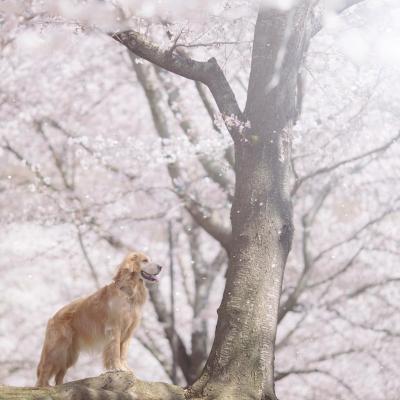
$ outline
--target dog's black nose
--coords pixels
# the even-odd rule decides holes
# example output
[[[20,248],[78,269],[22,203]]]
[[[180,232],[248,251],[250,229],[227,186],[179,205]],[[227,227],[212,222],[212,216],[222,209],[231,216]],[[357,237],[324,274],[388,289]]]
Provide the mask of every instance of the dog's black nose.
[[[159,273],[162,269],[162,266],[158,265],[157,266]]]

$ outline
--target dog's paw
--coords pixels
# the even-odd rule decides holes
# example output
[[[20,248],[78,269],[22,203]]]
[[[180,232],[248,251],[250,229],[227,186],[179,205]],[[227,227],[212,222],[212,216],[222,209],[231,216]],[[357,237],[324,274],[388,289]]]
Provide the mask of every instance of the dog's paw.
[[[116,368],[111,368],[106,371],[108,372],[119,372],[124,371],[123,367],[114,367]]]
[[[124,366],[123,366],[121,370],[128,372],[133,373],[133,370],[126,365]]]

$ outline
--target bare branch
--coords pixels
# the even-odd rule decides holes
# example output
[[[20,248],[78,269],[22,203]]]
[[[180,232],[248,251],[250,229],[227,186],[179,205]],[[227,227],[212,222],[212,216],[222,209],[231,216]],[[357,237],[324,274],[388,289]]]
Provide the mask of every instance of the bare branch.
[[[304,290],[307,284],[310,274],[312,268],[314,264],[311,259],[311,256],[308,247],[308,243],[310,234],[306,216],[303,216],[302,221],[303,228],[302,233],[302,245],[303,265],[303,269],[294,289],[289,295],[285,302],[280,306],[278,316],[278,324],[285,317],[287,313],[293,310],[297,303],[299,298]]]
[[[316,255],[313,260],[313,263],[315,263],[321,259],[324,255],[341,246],[345,244],[358,238],[360,234],[372,226],[382,221],[386,217],[399,211],[398,209],[389,209],[384,211],[381,215],[367,222],[345,239],[335,243],[328,247],[323,250]]]
[[[140,337],[141,336],[136,337],[136,338],[140,343],[158,362],[166,373],[172,382],[172,378],[171,367],[166,359],[162,350],[158,348],[157,344],[156,343],[152,337],[146,331],[146,341],[145,339]]]
[[[341,379],[331,373],[331,372],[323,370],[319,368],[305,368],[303,369],[293,369],[283,372],[277,372],[275,376],[275,381],[283,379],[290,375],[297,374],[295,375],[310,374],[319,374],[327,376],[333,380],[339,385],[346,389],[350,393],[351,393],[354,399],[359,399],[359,398],[351,387]]]
[[[215,120],[216,116],[216,111],[214,107],[209,99],[205,88],[201,82],[196,81],[195,84],[197,90],[205,108],[206,109],[211,120],[215,131],[219,133],[222,133],[220,128]],[[234,150],[233,146],[226,149],[225,156],[226,159],[233,168],[235,164],[234,157]]]
[[[120,174],[124,176],[131,181],[135,180],[137,177],[112,165],[108,163],[104,163],[94,151],[89,147],[83,143],[79,141],[79,146],[92,156],[99,160],[102,166],[106,169],[112,172]],[[69,132],[63,127],[55,120],[51,118],[47,118],[43,120],[53,127],[57,129],[63,134],[67,137],[72,139],[76,139],[76,136]]]
[[[400,277],[392,277],[386,279],[382,281],[370,283],[361,286],[351,292],[346,293],[342,294],[331,300],[326,304],[331,305],[332,305],[341,301],[342,300],[347,300],[352,299],[359,296],[372,289],[383,287],[392,283],[399,283],[400,281]]]
[[[280,350],[285,347],[288,343],[290,339],[295,333],[298,329],[302,323],[303,323],[307,316],[307,314],[304,314],[296,323],[293,328],[288,331],[285,335],[276,345],[276,349],[277,351]]]
[[[368,151],[353,157],[337,162],[330,166],[320,168],[316,170],[309,174],[297,179],[292,189],[291,193],[292,197],[298,190],[303,183],[319,175],[328,173],[340,167],[354,162],[376,154],[384,152],[397,142],[400,137],[400,130],[399,133],[383,145],[374,149]]]
[[[193,218],[202,228],[222,245],[226,251],[229,251],[229,248],[231,240],[231,231],[229,227],[224,226],[222,222],[217,219],[215,215],[206,211],[201,205],[191,197],[185,195],[184,200],[185,206],[188,211]]]
[[[173,185],[177,194],[182,200],[186,209],[197,223],[199,225],[225,248],[229,248],[231,234],[230,229],[222,225],[213,215],[209,215],[205,212],[204,208],[187,193],[183,185],[182,172],[178,162],[175,161],[168,164],[167,168]],[[138,79],[142,86],[146,96],[149,102],[154,124],[158,135],[163,138],[170,138],[172,135],[169,129],[168,121],[161,104],[162,102],[162,94],[157,84],[155,73],[152,68],[145,69],[144,65],[133,63]]]
[[[29,169],[33,172],[38,179],[42,185],[50,189],[55,192],[59,192],[59,189],[53,185],[49,183],[47,179],[42,175],[42,173],[27,160],[26,160],[24,156],[9,143],[7,139],[3,138],[3,143],[4,143],[1,147],[12,154],[20,161]]]
[[[68,190],[71,189],[71,185],[69,183],[66,175],[64,169],[63,162],[54,147],[45,133],[44,128],[44,124],[47,122],[43,120],[39,121],[35,121],[35,125],[40,136],[42,137],[46,144],[53,158],[54,162],[55,165],[60,175],[65,188]]]
[[[191,289],[189,285],[189,278],[188,274],[186,270],[185,264],[181,256],[181,252],[177,254],[178,262],[178,267],[179,267],[182,278],[184,291],[185,291],[186,298],[189,305],[189,306],[193,308],[194,303],[192,298]]]
[[[150,297],[157,315],[158,321],[162,324],[166,338],[172,347],[173,346],[174,336],[175,336],[176,343],[177,359],[178,364],[188,382],[190,380],[188,373],[189,372],[190,360],[185,346],[181,338],[176,331],[174,333],[172,330],[172,326],[171,315],[166,308],[164,299],[160,290],[157,285],[154,285],[149,288]]]
[[[159,68],[156,68],[155,71],[161,83],[165,89],[168,97],[168,104],[177,121],[182,130],[188,138],[191,143],[195,145],[199,144],[199,132],[197,132],[189,117],[181,107],[182,101],[179,88],[166,78]],[[200,154],[198,158],[201,164],[208,175],[214,182],[218,184],[227,195],[229,200],[232,202],[232,183],[226,174],[222,169],[221,162],[217,162],[206,155]]]
[[[89,268],[90,272],[96,287],[98,290],[101,286],[99,280],[98,275],[94,266],[88,254],[85,246],[83,240],[82,232],[78,226],[76,226],[77,230],[77,232],[78,242],[81,249],[83,255]]]
[[[224,45],[235,45],[246,44],[250,44],[253,42],[249,41],[211,41],[213,42],[201,43],[194,43],[184,44],[182,43],[177,45],[176,48],[182,47],[186,48],[207,47],[218,47]]]
[[[347,271],[353,266],[355,261],[360,254],[364,248],[363,246],[358,249],[358,250],[347,262],[345,265],[333,274],[322,280],[313,283],[307,286],[307,289],[311,289],[329,282],[335,279],[339,276]]]
[[[172,55],[177,47],[178,47],[178,41],[180,38],[183,32],[183,29],[181,29],[181,30],[175,37],[172,45],[168,51],[170,55]]]
[[[351,326],[356,327],[376,333],[385,335],[390,337],[399,338],[400,338],[400,332],[395,331],[387,328],[379,328],[368,324],[363,322],[357,322],[352,320],[346,316],[338,310],[328,305],[327,309],[332,312],[338,317],[350,324]],[[400,281],[399,277],[396,281]]]

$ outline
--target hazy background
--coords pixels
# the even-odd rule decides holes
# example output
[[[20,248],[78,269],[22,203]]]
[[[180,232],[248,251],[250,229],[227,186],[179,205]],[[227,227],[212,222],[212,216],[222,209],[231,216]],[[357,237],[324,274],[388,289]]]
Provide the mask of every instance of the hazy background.
[[[0,6],[0,383],[12,385],[33,385],[47,319],[64,304],[110,282],[115,269],[129,247],[147,252],[158,263],[169,266],[168,221],[172,223],[173,254],[175,278],[176,329],[189,354],[195,334],[200,332],[208,347],[212,343],[216,314],[224,284],[225,258],[218,244],[193,221],[186,209],[188,199],[193,199],[207,218],[215,218],[221,225],[228,224],[234,173],[226,156],[232,143],[216,112],[210,117],[194,83],[169,74],[159,74],[155,89],[171,138],[161,138],[154,126],[146,94],[136,75],[133,63],[140,63],[150,76],[153,67],[140,59],[130,59],[126,50],[106,34],[110,27],[119,26],[118,12],[129,18],[127,23],[167,48],[178,37],[178,43],[196,59],[218,58],[242,106],[245,102],[256,8],[252,1],[185,2],[119,1],[120,9],[94,3],[70,6],[68,2],[1,1]],[[285,317],[278,328],[277,390],[282,399],[399,399],[398,363],[400,359],[399,222],[400,172],[398,136],[400,125],[400,6],[396,0],[366,0],[339,16],[331,11],[335,2],[326,2],[315,11],[323,15],[324,27],[313,39],[302,74],[305,90],[302,114],[293,133],[295,240],[286,271],[283,302],[304,273],[306,258],[312,261],[306,284],[296,305]],[[141,379],[169,381],[171,373],[171,346],[163,330],[170,320],[159,323],[160,311],[150,300],[146,305],[143,323],[131,345],[129,364]],[[101,373],[100,355],[85,355],[67,374],[66,381]],[[166,267],[157,296],[166,308],[162,311],[170,317],[170,277]],[[209,173],[201,160],[211,161],[226,184],[223,188]],[[181,168],[179,179],[171,182],[166,166],[178,161]],[[206,295],[199,290],[203,279],[210,283]],[[287,7],[292,2],[270,2],[273,7]],[[186,384],[182,372],[178,369],[178,382]]]

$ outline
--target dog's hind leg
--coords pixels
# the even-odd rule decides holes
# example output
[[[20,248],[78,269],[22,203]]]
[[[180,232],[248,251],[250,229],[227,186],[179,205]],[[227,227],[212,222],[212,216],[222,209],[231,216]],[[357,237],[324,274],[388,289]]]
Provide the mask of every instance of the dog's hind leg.
[[[35,385],[37,387],[46,387],[50,386],[49,382],[54,373],[53,372],[52,366],[46,365],[45,366],[43,362],[38,368],[37,373],[37,381]]]
[[[70,358],[71,349],[73,348],[73,333],[69,327],[61,326],[59,325],[55,328],[54,320],[50,320],[46,332],[45,341],[43,347],[42,353],[37,372],[38,378],[36,386],[49,386],[49,380],[56,374],[56,384],[61,384],[68,366],[68,362]]]
[[[42,352],[41,356],[40,361],[37,368],[37,380],[35,386],[38,387],[43,387],[50,386],[49,382],[51,378],[53,375],[53,366],[49,359],[48,354],[49,356],[49,351],[46,341],[45,343]]]
[[[61,369],[56,373],[55,378],[55,385],[59,385],[63,384],[63,380],[67,370],[65,367],[65,369]]]
[[[59,385],[63,384],[63,381],[66,373],[69,368],[76,363],[79,355],[79,349],[73,341],[69,342],[59,342],[58,346],[56,350],[53,354],[53,358],[57,360],[57,369],[55,372],[55,385]]]

